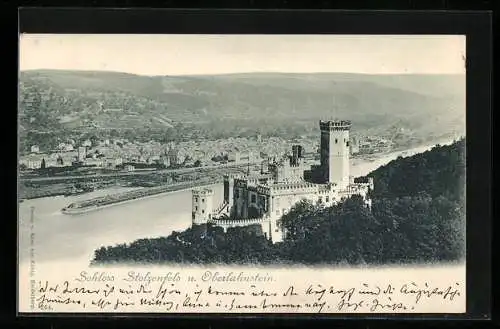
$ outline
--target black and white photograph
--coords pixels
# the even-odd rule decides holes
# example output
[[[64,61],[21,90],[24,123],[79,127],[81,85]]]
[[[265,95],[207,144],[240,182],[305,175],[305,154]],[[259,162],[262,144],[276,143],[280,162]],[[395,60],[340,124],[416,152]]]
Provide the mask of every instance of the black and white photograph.
[[[127,268],[125,281],[175,283],[178,275],[184,281],[182,269],[199,269],[202,282],[217,282],[218,286],[199,287],[194,276],[185,279],[193,286],[194,295],[172,304],[176,312],[412,312],[419,304],[419,299],[444,299],[464,311],[466,217],[466,41],[463,35],[135,35],[99,34],[21,34],[19,48],[19,70],[18,132],[19,276],[25,275],[27,284],[18,287],[26,290],[28,311],[61,311],[62,308],[82,306],[83,311],[119,311],[138,303],[127,299],[104,301],[96,296],[87,306],[70,293],[92,290],[81,282],[108,284],[118,279],[112,268]],[[454,269],[450,274],[437,274],[434,280],[383,285],[360,282],[331,305],[323,298],[322,285],[305,285],[304,296],[318,296],[313,305],[305,301],[294,303],[285,297],[272,301],[271,283],[258,295],[267,297],[256,302],[243,302],[257,293],[222,290],[226,282],[273,282],[276,287],[284,287],[277,295],[293,296],[295,287],[272,279],[273,270],[298,278],[300,268],[313,277],[317,268],[319,281],[328,276],[322,269],[342,272],[343,277],[374,276],[382,280],[394,269],[411,272],[413,268]],[[151,288],[152,298],[139,304],[164,305],[165,291]],[[42,271],[62,277],[69,272],[65,288],[40,277]],[[414,305],[391,299],[392,288],[407,298],[418,296]],[[203,294],[221,296],[229,300],[201,302]],[[387,294],[369,302],[356,296]],[[153,273],[162,269],[181,269],[169,271],[163,278]],[[440,312],[432,303],[425,310]],[[71,289],[73,277],[80,286]],[[329,294],[341,293],[330,286]],[[140,288],[145,295],[148,285]]]

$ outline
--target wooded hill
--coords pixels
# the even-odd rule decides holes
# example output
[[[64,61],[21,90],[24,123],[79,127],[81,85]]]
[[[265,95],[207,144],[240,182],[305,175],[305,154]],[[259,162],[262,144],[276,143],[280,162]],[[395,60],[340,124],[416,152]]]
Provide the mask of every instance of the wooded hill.
[[[354,197],[337,206],[327,207],[306,201],[298,202],[292,210],[281,218],[280,225],[284,226],[288,233],[285,242],[274,244],[265,239],[259,226],[254,226],[229,229],[225,234],[221,228],[210,226],[195,226],[183,232],[174,232],[168,237],[156,239],[144,239],[118,246],[102,247],[96,251],[92,263],[97,264],[129,262],[147,263],[246,264],[326,264],[349,265],[452,262],[463,261],[465,256],[465,139],[446,146],[437,146],[428,152],[405,158],[399,158],[369,174],[375,180],[372,211],[364,207],[360,197]]]

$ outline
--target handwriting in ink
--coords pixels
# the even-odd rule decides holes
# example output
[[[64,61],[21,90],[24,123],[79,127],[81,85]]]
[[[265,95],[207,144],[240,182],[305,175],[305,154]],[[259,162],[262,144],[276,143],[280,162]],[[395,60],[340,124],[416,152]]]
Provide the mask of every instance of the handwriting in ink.
[[[118,299],[117,299],[115,304],[113,308],[115,310],[116,310],[120,307],[125,306],[132,306],[136,304],[133,302],[129,302]]]
[[[114,286],[109,286],[111,285],[107,284],[106,283],[105,288],[102,289],[104,296],[104,297],[108,297],[110,294],[114,292],[115,288]]]
[[[37,301],[40,308],[43,308],[49,304],[55,303],[56,304],[78,304],[78,305],[82,304],[81,300],[75,299],[73,299],[69,297],[63,298],[58,296],[56,297],[49,298],[44,294],[39,297],[38,297],[36,301]]]
[[[89,305],[95,310],[108,311],[113,310],[126,312],[133,307],[140,307],[141,311],[151,309],[162,312],[175,311],[208,311],[221,310],[235,312],[331,312],[391,312],[415,310],[416,305],[432,298],[444,301],[454,301],[461,293],[459,284],[444,286],[433,286],[426,282],[408,282],[400,285],[390,284],[372,285],[366,282],[355,286],[336,286],[324,284],[308,284],[304,286],[291,285],[285,286],[283,290],[276,290],[264,284],[249,284],[243,287],[229,283],[224,285],[192,282],[187,285],[183,285],[167,280],[154,280],[155,276],[149,273],[136,281],[130,280],[117,280],[113,282],[96,282],[87,285],[72,281],[51,282],[47,281],[38,281],[38,286],[33,287],[33,307],[43,311],[50,311],[62,306],[85,308]]]
[[[390,303],[380,303],[378,299],[374,299],[372,302],[372,306],[370,307],[370,311],[374,312],[380,310],[388,310],[395,311],[400,309],[405,310],[407,310],[407,307],[400,302],[398,303],[388,302]]]
[[[120,288],[119,287],[119,292],[122,294],[131,295],[129,294],[134,294],[134,290],[129,284],[129,288],[128,289]]]
[[[267,300],[267,298],[266,298],[261,302],[260,306],[261,304],[262,309],[270,309],[268,308],[274,309],[278,309],[282,308],[289,309],[301,309],[302,307],[302,305],[300,304],[288,303],[281,304],[277,303],[272,303]]]
[[[39,282],[40,289],[39,287],[39,292],[41,293],[52,292],[56,293],[58,290],[59,285],[57,284],[54,286],[49,286],[49,285],[48,281],[44,281],[46,282],[42,285],[42,284],[43,283]]]
[[[364,306],[364,300],[360,300],[359,302],[352,302],[352,303],[347,301],[343,298],[342,297],[340,301],[337,305],[337,309],[340,311],[344,310],[351,310],[356,311]]]
[[[218,295],[240,296],[244,296],[245,294],[245,292],[239,291],[229,291],[217,290],[211,287],[210,285],[207,292],[210,295]]]
[[[155,299],[141,298],[139,302],[141,304],[139,305],[158,306],[164,306],[166,311],[170,311],[174,306],[175,305],[173,301],[161,300]]]
[[[137,290],[136,292],[139,294],[141,293],[148,294],[152,293],[152,290],[148,289],[146,289],[146,288],[142,283]]]
[[[432,289],[429,288],[428,283],[425,283],[425,288],[418,288],[417,284],[411,281],[410,285],[406,284],[403,285],[400,290],[400,293],[407,295],[410,294],[415,295],[415,303],[418,304],[422,296],[430,298],[434,295],[442,296],[443,299],[449,299],[451,302],[456,296],[460,296],[458,289],[453,289],[450,285],[445,289],[434,288]],[[455,284],[458,286],[458,283]]]
[[[156,294],[155,298],[163,299],[167,295],[172,295],[172,294],[176,295],[180,295],[181,293],[181,291],[171,287],[175,286],[174,284],[170,284],[170,288],[166,287],[164,287],[164,282],[162,282]]]
[[[251,296],[258,297],[266,297],[277,296],[277,293],[275,292],[267,292],[262,289],[259,291],[252,291],[250,292]],[[256,286],[254,285],[249,286],[253,289],[256,289]]]
[[[91,305],[93,305],[101,309],[105,309],[106,307],[111,305],[111,302],[102,298],[101,297],[98,301],[92,300]]]
[[[283,295],[284,297],[289,296],[295,296],[299,295],[294,291],[294,286],[290,286],[285,292]]]
[[[101,289],[88,289],[84,287],[71,287],[71,289],[68,281],[64,281],[63,286],[64,288],[62,292],[64,294],[99,294],[100,290]]]
[[[363,295],[373,295],[378,296],[381,292],[381,291],[380,287],[376,286],[377,287],[372,290],[368,289],[369,288],[368,284],[364,283],[363,286],[363,287],[367,289],[361,290],[358,293],[358,294]]]
[[[384,288],[383,294],[393,294],[395,290],[394,286],[393,288],[391,284],[389,284],[385,290]]]
[[[237,300],[233,298],[230,305],[228,310],[241,309],[257,309],[258,307],[257,305],[251,304],[241,304],[235,301]]]
[[[183,303],[183,307],[194,308],[205,308],[210,307],[210,304],[207,302],[203,303],[199,302],[191,302],[191,298],[187,296]]]
[[[306,293],[306,295],[313,295],[317,296],[319,302],[322,299],[326,293],[333,295],[340,294],[342,299],[347,297],[347,301],[350,301],[355,291],[355,288],[345,289],[341,289],[337,290],[332,287],[328,289],[324,288],[320,285],[316,285],[314,288],[312,284],[307,288]]]

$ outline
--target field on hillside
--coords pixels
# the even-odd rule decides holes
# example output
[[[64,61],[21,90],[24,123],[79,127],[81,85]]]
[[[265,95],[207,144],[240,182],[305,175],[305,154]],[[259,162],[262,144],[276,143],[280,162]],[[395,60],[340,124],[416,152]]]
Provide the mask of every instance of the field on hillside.
[[[21,139],[36,139],[33,134],[53,134],[66,130],[106,131],[115,130],[118,135],[127,130],[142,131],[146,130],[169,131],[168,135],[179,135],[196,126],[200,137],[210,138],[236,136],[246,133],[251,134],[283,134],[293,130],[296,135],[315,132],[318,119],[345,118],[354,121],[353,129],[373,134],[396,127],[418,137],[440,137],[447,134],[465,134],[465,75],[369,75],[334,73],[300,74],[270,73],[256,73],[204,76],[140,76],[122,73],[103,72],[37,70],[21,72],[19,110]]]

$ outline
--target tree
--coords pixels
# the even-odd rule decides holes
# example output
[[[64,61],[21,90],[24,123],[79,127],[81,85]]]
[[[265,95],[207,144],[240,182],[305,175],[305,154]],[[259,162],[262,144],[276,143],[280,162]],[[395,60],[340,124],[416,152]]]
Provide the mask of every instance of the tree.
[[[317,221],[322,219],[315,216],[317,212],[317,207],[311,201],[307,200],[301,200],[293,206],[289,212],[281,217],[281,218],[278,222],[278,226],[284,228],[287,233],[287,239],[291,240],[295,240],[304,238],[307,231],[309,231],[317,225]]]

